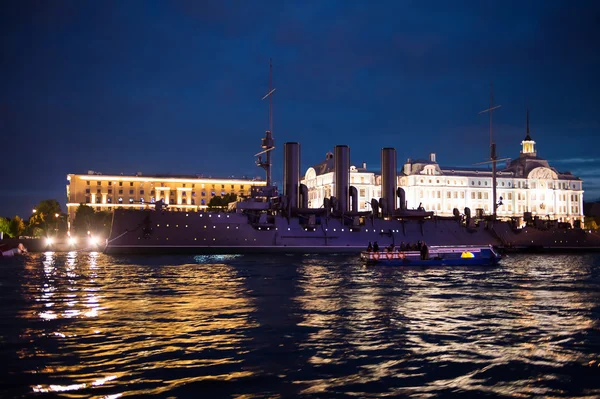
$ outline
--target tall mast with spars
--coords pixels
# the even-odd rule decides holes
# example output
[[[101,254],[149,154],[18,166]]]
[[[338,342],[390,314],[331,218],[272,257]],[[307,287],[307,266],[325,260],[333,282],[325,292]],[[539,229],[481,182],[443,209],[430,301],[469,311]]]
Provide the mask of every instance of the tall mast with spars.
[[[272,94],[276,89],[272,87],[272,61],[270,58],[269,83],[269,92],[261,99],[263,100],[269,97],[269,130],[265,131],[265,136],[262,140],[261,147],[264,150],[254,155],[259,157],[256,164],[266,170],[266,183],[267,187],[272,186],[272,174],[271,170],[272,162],[271,154],[273,149],[275,148],[274,141],[272,134],[273,128]],[[266,161],[262,161],[261,155],[266,153]]]
[[[488,162],[492,164],[492,198],[493,202],[492,206],[494,219],[497,214],[497,208],[500,204],[497,203],[496,173],[496,165],[499,160],[498,159],[496,153],[496,144],[493,140],[493,111],[501,107],[501,105],[494,106],[493,85],[490,81],[490,104],[489,108],[478,113],[480,114],[489,113],[489,124],[490,146],[490,161]]]

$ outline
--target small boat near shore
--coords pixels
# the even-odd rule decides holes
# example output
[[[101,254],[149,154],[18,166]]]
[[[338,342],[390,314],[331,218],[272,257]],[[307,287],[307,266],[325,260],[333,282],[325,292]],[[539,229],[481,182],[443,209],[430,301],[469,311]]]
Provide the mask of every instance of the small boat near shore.
[[[24,245],[20,242],[16,247],[12,248],[8,248],[4,246],[0,246],[0,258],[17,256],[18,255],[26,254],[28,252]]]
[[[361,252],[360,257],[367,265],[401,266],[487,266],[497,265],[501,257],[491,245],[489,246],[447,246],[429,247],[427,252],[415,250],[403,251],[365,251]]]

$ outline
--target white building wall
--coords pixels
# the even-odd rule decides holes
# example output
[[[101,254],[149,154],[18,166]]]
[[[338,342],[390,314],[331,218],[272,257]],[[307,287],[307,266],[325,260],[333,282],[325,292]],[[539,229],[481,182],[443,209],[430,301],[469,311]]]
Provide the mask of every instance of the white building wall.
[[[503,197],[502,205],[497,208],[498,217],[522,217],[524,212],[532,212],[532,216],[548,217],[562,221],[583,220],[583,192],[580,180],[570,180],[534,179],[507,177],[497,177],[497,198]],[[398,177],[398,186],[404,189],[408,209],[417,209],[420,203],[427,211],[432,211],[441,216],[452,216],[454,207],[463,213],[465,207],[469,207],[474,216],[477,209],[483,209],[485,214],[491,214],[493,209],[492,188],[492,178],[486,173],[481,176],[441,175],[411,175]],[[351,172],[350,185],[356,187],[359,193],[359,211],[371,210],[370,204],[371,198],[381,198],[380,177],[371,172]],[[332,196],[335,192],[333,172],[318,176],[311,176],[308,170],[306,176],[311,178],[300,181],[309,188],[309,207],[318,208],[322,206],[324,198]]]

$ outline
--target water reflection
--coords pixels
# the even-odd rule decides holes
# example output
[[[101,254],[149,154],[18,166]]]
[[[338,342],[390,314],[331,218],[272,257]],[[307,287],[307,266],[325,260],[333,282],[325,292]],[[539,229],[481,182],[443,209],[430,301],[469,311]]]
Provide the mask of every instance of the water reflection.
[[[552,257],[514,256],[496,268],[368,268],[347,257],[112,257],[97,253],[46,253],[29,257],[9,272],[0,269],[4,320],[0,353],[8,361],[3,367],[20,381],[1,394],[7,397],[49,392],[85,397],[114,397],[136,395],[193,396],[202,391],[206,396],[345,396],[370,397],[393,396],[432,396],[461,393],[473,395],[546,396],[600,395],[597,385],[599,352],[600,257],[588,256]]]
[[[94,391],[115,388],[126,382],[145,381],[154,369],[160,376],[162,390],[167,391],[173,386],[198,380],[242,378],[252,374],[246,371],[231,372],[229,368],[241,362],[238,355],[243,350],[247,330],[256,327],[249,316],[254,310],[251,299],[245,293],[246,288],[234,267],[224,264],[201,265],[195,264],[181,264],[141,265],[122,267],[106,256],[95,253],[75,253],[57,254],[49,252],[32,258],[31,263],[41,262],[42,274],[38,274],[34,264],[28,267],[30,283],[22,288],[30,307],[19,313],[25,324],[22,336],[32,340],[28,348],[19,352],[23,362],[47,358],[46,366],[34,372],[36,383],[30,386],[34,392]],[[149,382],[140,382],[137,388],[135,383],[129,392],[145,393]],[[64,383],[51,382],[58,373]],[[40,285],[32,290],[35,280]]]

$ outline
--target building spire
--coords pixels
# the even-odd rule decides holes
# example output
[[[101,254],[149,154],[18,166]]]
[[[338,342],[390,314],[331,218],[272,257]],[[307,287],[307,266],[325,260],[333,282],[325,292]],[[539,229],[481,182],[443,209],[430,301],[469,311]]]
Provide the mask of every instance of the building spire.
[[[526,111],[526,136],[524,140],[527,141],[532,141],[531,136],[530,138],[530,134],[529,115],[529,109],[527,106]]]
[[[533,141],[530,135],[529,114],[529,109],[527,106],[526,113],[526,138],[522,141],[522,145],[521,156],[528,155],[532,156],[536,156],[535,145],[535,141]]]

